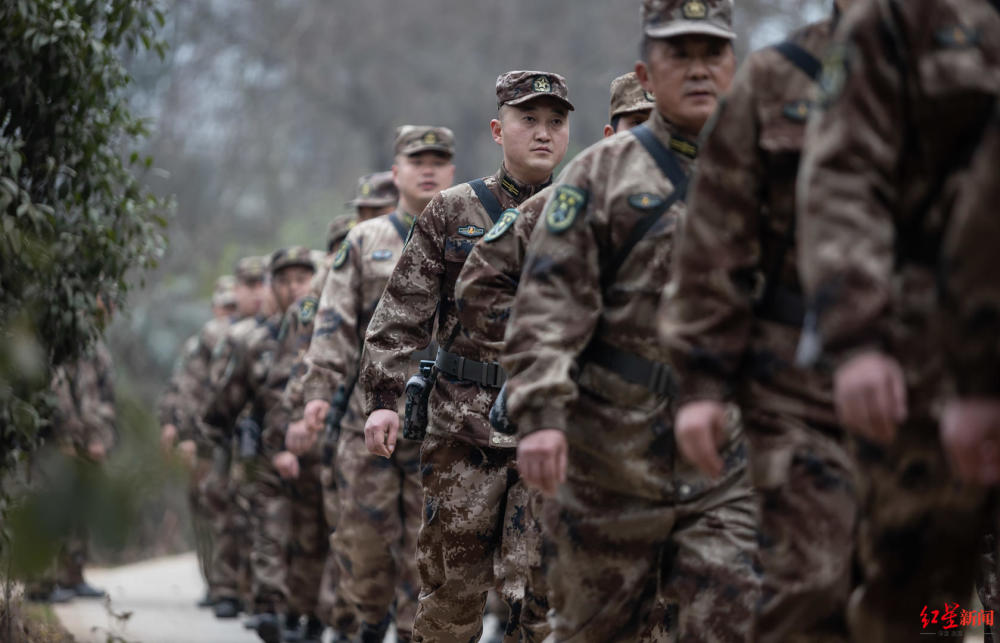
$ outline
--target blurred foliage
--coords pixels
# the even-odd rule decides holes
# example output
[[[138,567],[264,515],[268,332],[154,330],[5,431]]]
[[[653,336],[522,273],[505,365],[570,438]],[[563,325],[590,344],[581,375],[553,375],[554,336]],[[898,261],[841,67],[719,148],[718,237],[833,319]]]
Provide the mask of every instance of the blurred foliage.
[[[127,99],[130,76],[123,63],[122,52],[151,51],[163,56],[166,46],[156,37],[165,15],[153,0],[11,0],[0,3],[0,284],[0,478],[37,446],[49,412],[45,394],[52,368],[84,351],[104,325],[96,303],[99,293],[120,304],[124,303],[130,278],[156,266],[166,247],[163,232],[170,209],[170,201],[153,195],[138,176],[152,169],[152,157],[140,153],[138,140],[147,133],[145,123],[133,115]]]

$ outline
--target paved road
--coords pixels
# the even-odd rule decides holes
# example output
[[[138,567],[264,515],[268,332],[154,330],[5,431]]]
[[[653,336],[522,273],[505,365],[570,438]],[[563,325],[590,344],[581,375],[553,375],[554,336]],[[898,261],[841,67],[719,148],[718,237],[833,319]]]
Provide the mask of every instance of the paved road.
[[[116,613],[132,612],[127,621],[119,621],[110,614],[104,601],[78,599],[54,608],[59,619],[80,643],[106,643],[109,632],[131,643],[251,643],[260,641],[254,633],[244,629],[240,620],[222,621],[214,618],[211,611],[194,607],[204,590],[194,552],[111,569],[88,569],[86,575],[89,582],[108,591],[111,599],[110,609]],[[489,616],[485,632],[491,632],[496,620]],[[390,631],[385,643],[396,643],[394,634]]]

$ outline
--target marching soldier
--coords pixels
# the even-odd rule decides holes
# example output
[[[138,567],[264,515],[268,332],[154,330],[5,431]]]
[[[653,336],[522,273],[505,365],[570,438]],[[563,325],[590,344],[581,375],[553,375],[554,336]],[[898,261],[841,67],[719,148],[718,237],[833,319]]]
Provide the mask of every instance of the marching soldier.
[[[569,164],[555,185],[528,248],[501,361],[508,373],[509,415],[519,434],[518,468],[525,481],[553,497],[545,512],[546,534],[556,548],[548,575],[556,641],[708,640],[745,641],[754,634],[753,610],[760,594],[756,569],[756,505],[746,470],[746,454],[737,416],[726,424],[725,465],[718,481],[697,475],[677,457],[671,419],[675,383],[655,331],[655,312],[668,277],[675,231],[685,216],[684,192],[697,149],[694,140],[730,84],[735,66],[731,20],[732,3],[725,0],[646,0],[643,4],[643,59],[635,68],[640,81],[654,96],[656,108],[647,123],[591,146]]]
[[[431,378],[425,382],[429,419],[420,457],[425,512],[417,544],[421,589],[414,631],[414,641],[467,641],[480,635],[486,591],[494,586],[512,609],[506,636],[529,641],[541,640],[548,634],[546,597],[527,585],[528,566],[537,566],[541,551],[537,520],[528,507],[529,495],[514,466],[514,440],[491,430],[487,416],[504,378],[498,364],[484,361],[479,348],[463,334],[457,316],[453,285],[471,248],[503,215],[549,184],[553,168],[562,160],[568,145],[570,104],[564,79],[556,74],[536,70],[503,73],[496,81],[498,116],[491,121],[492,136],[503,149],[503,162],[497,174],[452,188],[434,197],[416,223],[369,326],[361,367],[361,383],[366,396],[366,443],[370,452],[389,458],[395,449],[399,425],[398,409],[411,354],[429,345],[433,334],[440,346]],[[508,559],[516,551],[525,563],[518,571],[495,571],[494,563]],[[423,427],[416,422],[409,427],[415,438]]]
[[[385,637],[394,600],[397,635],[403,642],[411,639],[420,583],[416,567],[416,540],[423,510],[419,474],[419,443],[403,442],[387,461],[369,453],[365,446],[362,389],[356,385],[363,338],[370,319],[400,255],[414,221],[434,195],[452,185],[455,168],[452,162],[454,144],[453,133],[446,128],[406,125],[397,130],[393,176],[400,195],[396,212],[362,221],[351,230],[335,255],[319,306],[318,321],[306,360],[308,367],[302,390],[311,407],[305,415],[327,415],[330,399],[336,399],[342,419],[334,467],[340,499],[339,526],[333,537],[339,568],[339,592],[355,611],[360,622],[359,640],[379,642]],[[419,355],[411,358],[411,368],[419,364]],[[290,431],[289,441],[300,439]]]
[[[739,404],[748,436],[752,479],[761,499],[760,551],[764,597],[759,609],[758,628],[760,641],[786,641],[801,638],[846,639],[845,610],[850,589],[857,502],[853,463],[832,405],[832,383],[823,375],[795,367],[795,353],[805,310],[796,264],[795,229],[795,185],[806,122],[817,97],[820,60],[831,40],[835,21],[848,2],[838,0],[833,17],[797,30],[780,44],[752,54],[739,72],[699,150],[697,175],[690,192],[687,216],[675,250],[673,281],[661,305],[660,333],[678,377],[679,389],[675,433],[682,454],[708,474],[717,475],[722,467],[715,442],[725,423],[727,403]]]
[[[967,600],[975,572],[977,543],[995,512],[985,485],[995,483],[996,452],[989,432],[991,413],[948,415],[938,424],[945,363],[938,298],[943,238],[949,234],[956,191],[973,151],[987,133],[1000,87],[1000,17],[995,4],[984,0],[958,0],[951,2],[881,0],[861,3],[846,14],[837,34],[843,37],[828,54],[822,71],[820,108],[809,124],[798,185],[799,263],[808,306],[799,357],[833,371],[835,410],[842,425],[853,434],[865,489],[858,546],[864,578],[849,604],[851,636],[868,641],[912,640],[935,627],[936,615]],[[982,181],[995,183],[995,164],[991,168]],[[945,455],[957,456],[953,474]]]

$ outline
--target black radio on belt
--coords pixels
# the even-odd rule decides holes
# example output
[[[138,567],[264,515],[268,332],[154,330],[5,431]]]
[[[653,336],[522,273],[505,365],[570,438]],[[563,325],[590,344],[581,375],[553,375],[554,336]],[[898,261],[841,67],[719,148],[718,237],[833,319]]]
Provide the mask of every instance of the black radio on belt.
[[[406,401],[404,415],[402,434],[405,439],[419,441],[424,439],[428,422],[428,402],[430,393],[434,383],[432,378],[435,361],[431,360],[421,360],[418,373],[412,376],[408,381],[405,388]]]

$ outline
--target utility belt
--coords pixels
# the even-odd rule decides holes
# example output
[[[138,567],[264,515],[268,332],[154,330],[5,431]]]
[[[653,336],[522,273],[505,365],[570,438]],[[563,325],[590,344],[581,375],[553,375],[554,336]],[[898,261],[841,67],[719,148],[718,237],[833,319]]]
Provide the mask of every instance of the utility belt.
[[[425,348],[415,351],[411,354],[409,359],[416,362],[435,359],[438,350],[436,342],[432,341]]]
[[[581,359],[581,365],[588,363],[596,364],[615,373],[628,382],[642,386],[659,396],[673,396],[676,391],[676,378],[672,368],[667,364],[649,360],[636,354],[614,347],[599,339],[594,339],[584,352]]]
[[[474,383],[487,388],[501,388],[506,381],[506,374],[498,362],[482,362],[463,357],[439,348],[435,360],[435,366],[437,370],[449,376]]]

